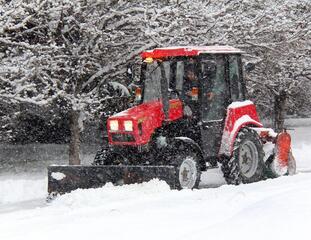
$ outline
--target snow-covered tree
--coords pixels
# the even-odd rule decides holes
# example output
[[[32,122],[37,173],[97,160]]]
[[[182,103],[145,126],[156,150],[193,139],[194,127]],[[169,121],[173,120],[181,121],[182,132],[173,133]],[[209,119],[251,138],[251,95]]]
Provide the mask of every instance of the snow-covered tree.
[[[101,23],[103,32],[115,51],[106,51],[110,59],[115,59],[115,70],[111,74],[107,74],[104,78],[120,75],[125,69],[121,62],[119,56],[129,56],[128,52],[133,53],[132,57],[145,48],[159,47],[177,45],[202,45],[225,44],[236,46],[245,51],[246,60],[256,64],[256,70],[246,77],[248,83],[249,93],[266,115],[277,105],[277,111],[281,110],[280,115],[284,115],[285,100],[288,100],[288,106],[295,106],[298,92],[303,96],[308,96],[310,90],[308,82],[310,78],[311,66],[310,55],[310,16],[311,3],[307,0],[299,1],[274,1],[270,0],[252,1],[235,0],[231,1],[204,1],[200,0],[186,1],[148,1],[117,1],[108,6]],[[285,98],[280,97],[285,94]],[[276,113],[276,122],[278,118]]]
[[[93,91],[94,88],[87,83],[94,71],[103,68],[102,53],[103,42],[98,40],[102,34],[93,20],[99,18],[95,1],[88,3],[84,1],[47,1],[11,1],[1,9],[5,16],[1,18],[0,41],[3,45],[2,53],[1,88],[0,92],[2,97],[16,101],[28,102],[40,105],[45,105],[59,103],[59,107],[66,111],[70,122],[71,138],[69,150],[70,164],[80,164],[79,152],[80,138],[86,108],[96,100],[96,95]],[[89,18],[90,14],[95,18]]]

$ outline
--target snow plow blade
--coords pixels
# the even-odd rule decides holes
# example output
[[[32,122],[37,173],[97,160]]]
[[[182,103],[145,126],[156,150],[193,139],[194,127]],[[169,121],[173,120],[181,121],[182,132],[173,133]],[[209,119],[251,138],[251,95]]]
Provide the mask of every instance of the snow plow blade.
[[[116,166],[112,165],[106,166],[82,166],[79,165],[75,166],[48,166],[48,194],[53,195],[62,194],[70,192],[79,188],[84,189],[101,187],[107,183],[110,182],[116,185],[130,184],[135,183],[140,183],[151,180],[155,178],[165,181],[171,188],[175,189],[176,169],[172,166]]]

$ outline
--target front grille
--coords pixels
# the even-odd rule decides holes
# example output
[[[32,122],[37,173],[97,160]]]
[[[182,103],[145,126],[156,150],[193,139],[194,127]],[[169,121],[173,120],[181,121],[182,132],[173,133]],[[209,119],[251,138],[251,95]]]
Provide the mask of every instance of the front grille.
[[[133,135],[129,134],[128,134],[112,133],[112,141],[117,142],[135,142],[135,139]]]

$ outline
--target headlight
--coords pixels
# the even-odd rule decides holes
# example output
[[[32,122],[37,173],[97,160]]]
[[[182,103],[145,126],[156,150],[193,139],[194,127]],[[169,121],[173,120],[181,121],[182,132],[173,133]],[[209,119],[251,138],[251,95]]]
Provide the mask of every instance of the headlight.
[[[124,127],[125,131],[133,131],[133,122],[130,120],[126,120],[128,121],[124,121]]]
[[[118,120],[112,120],[109,122],[110,130],[113,131],[118,131],[119,129],[119,127]]]

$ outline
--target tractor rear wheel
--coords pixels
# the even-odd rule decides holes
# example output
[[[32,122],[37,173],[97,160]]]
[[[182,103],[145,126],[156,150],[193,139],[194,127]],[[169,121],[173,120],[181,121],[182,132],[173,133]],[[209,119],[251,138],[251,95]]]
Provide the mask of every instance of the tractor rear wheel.
[[[263,159],[264,157],[264,153],[262,145],[258,135],[254,130],[247,128],[242,128],[238,134],[235,141],[233,153],[230,159],[225,159],[222,165],[222,170],[225,178],[228,184],[233,184],[248,183],[255,182],[260,180],[264,178],[265,164]]]
[[[173,154],[172,164],[177,167],[176,180],[176,188],[179,189],[189,189],[198,188],[200,180],[201,174],[200,164],[199,157],[195,154],[197,153],[193,152],[189,151],[183,151]]]

